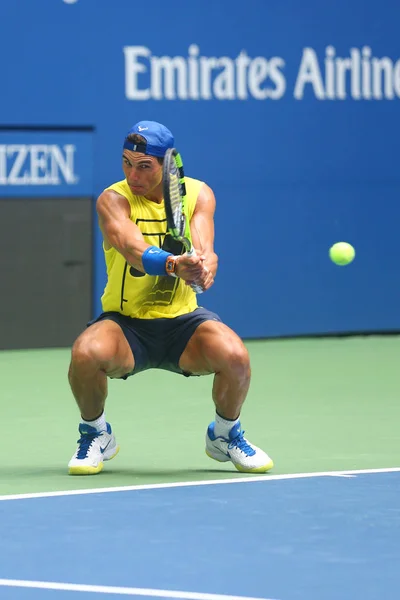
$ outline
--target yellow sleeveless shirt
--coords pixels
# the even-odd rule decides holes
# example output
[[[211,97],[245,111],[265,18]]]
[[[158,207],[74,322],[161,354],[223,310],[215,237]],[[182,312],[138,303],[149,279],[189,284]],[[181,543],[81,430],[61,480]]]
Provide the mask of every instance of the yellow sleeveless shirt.
[[[151,319],[162,318],[173,318],[193,311],[198,306],[196,296],[191,287],[186,285],[183,280],[169,276],[152,276],[142,273],[129,265],[123,256],[114,247],[106,250],[103,244],[107,273],[107,283],[101,300],[103,312],[110,311],[115,311],[133,318]],[[147,243],[164,249],[175,254],[181,254],[184,250],[182,244],[175,241],[167,232],[167,224],[164,203],[158,204],[149,200],[142,196],[133,195],[125,179],[112,185],[105,189],[114,191],[123,196],[128,200],[130,207],[130,218],[140,229]],[[186,177],[187,205],[189,222],[192,217],[200,189],[204,182]]]

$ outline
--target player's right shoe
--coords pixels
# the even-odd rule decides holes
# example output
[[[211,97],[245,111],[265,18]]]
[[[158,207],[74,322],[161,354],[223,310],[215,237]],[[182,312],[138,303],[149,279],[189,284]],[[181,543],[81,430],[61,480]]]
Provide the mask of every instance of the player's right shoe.
[[[68,471],[70,475],[89,475],[99,473],[103,467],[103,461],[110,460],[118,453],[119,449],[109,423],[107,423],[107,431],[98,432],[94,427],[81,423],[79,426],[80,439],[78,441],[78,448],[68,464]]]

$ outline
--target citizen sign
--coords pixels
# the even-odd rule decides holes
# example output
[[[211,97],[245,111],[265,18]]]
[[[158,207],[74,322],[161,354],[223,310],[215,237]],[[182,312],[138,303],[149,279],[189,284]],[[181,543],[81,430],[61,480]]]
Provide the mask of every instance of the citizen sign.
[[[74,166],[76,150],[76,146],[71,144],[62,145],[50,144],[0,144],[0,185],[44,185],[77,184],[78,178],[74,171]]]

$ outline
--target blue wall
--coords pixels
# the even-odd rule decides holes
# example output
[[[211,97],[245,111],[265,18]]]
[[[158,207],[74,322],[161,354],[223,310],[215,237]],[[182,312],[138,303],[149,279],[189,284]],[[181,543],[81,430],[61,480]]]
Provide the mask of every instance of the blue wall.
[[[218,313],[244,337],[400,329],[398,270],[400,255],[398,242],[400,177],[397,166],[399,157],[400,47],[398,28],[400,5],[394,0],[349,0],[326,4],[317,0],[290,0],[278,4],[262,0],[192,0],[186,4],[180,22],[173,21],[178,9],[164,0],[141,4],[128,0],[78,0],[72,4],[59,0],[3,0],[0,5],[1,95],[1,125],[93,126],[93,194],[98,195],[104,187],[121,177],[120,157],[122,140],[127,129],[139,119],[153,119],[163,122],[173,131],[188,174],[207,181],[217,195],[216,246],[221,262],[215,287],[200,300]],[[191,75],[191,82],[157,84],[157,57],[178,57],[179,68]],[[328,247],[338,239],[353,242],[358,254],[354,263],[346,268],[335,267],[328,259]],[[217,58],[210,76],[196,86],[194,74],[200,62],[209,67]],[[99,255],[95,291],[99,297],[104,284],[103,258]]]

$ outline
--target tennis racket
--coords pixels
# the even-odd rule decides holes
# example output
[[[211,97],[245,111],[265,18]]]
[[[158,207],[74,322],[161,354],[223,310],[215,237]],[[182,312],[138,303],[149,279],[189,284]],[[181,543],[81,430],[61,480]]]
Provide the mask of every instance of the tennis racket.
[[[171,148],[166,151],[163,164],[163,191],[165,208],[167,220],[167,227],[170,234],[175,240],[182,243],[188,256],[193,256],[195,253],[192,243],[189,223],[186,210],[186,189],[182,158],[175,148]],[[192,284],[192,289],[198,294],[202,293],[203,289],[196,284]]]

